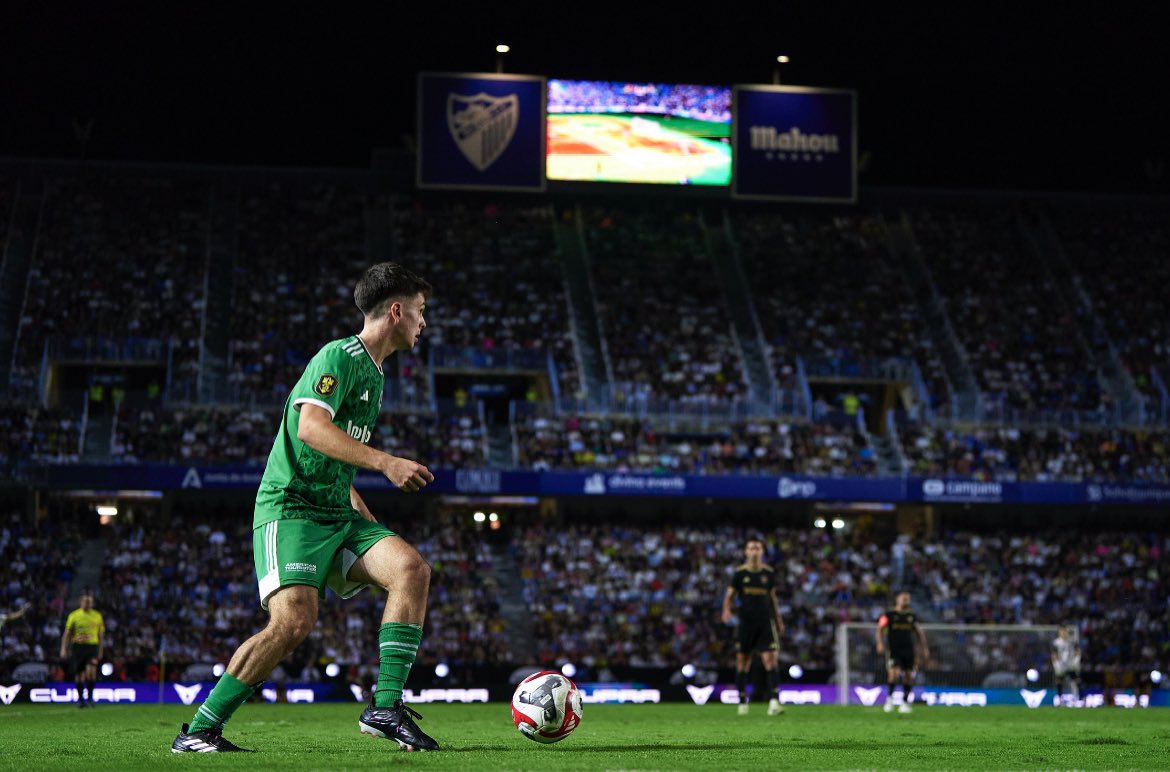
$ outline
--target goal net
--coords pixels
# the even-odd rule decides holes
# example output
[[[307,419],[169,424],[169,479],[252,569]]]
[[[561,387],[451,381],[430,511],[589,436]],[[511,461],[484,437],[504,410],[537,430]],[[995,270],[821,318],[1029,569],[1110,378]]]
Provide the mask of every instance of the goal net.
[[[919,663],[914,685],[978,689],[1051,687],[1054,683],[1050,657],[1051,645],[1059,627],[1053,625],[970,625],[919,623],[929,644],[930,658],[924,663]],[[838,704],[848,704],[852,687],[870,688],[887,685],[886,660],[877,653],[875,643],[876,624],[846,623],[837,626],[836,641]],[[1037,681],[1028,681],[1028,670],[1036,670]]]

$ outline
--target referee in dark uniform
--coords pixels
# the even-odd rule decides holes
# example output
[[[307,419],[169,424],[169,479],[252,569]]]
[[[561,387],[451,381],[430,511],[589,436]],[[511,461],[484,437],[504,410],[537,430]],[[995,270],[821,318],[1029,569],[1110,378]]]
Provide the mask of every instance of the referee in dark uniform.
[[[918,623],[915,613],[911,609],[911,594],[903,590],[896,595],[894,608],[883,613],[878,622],[876,633],[876,648],[879,655],[886,655],[888,686],[884,712],[891,712],[895,709],[894,691],[898,680],[902,685],[902,699],[897,708],[900,713],[910,713],[911,689],[918,661],[925,661],[929,656],[929,649],[926,637]],[[915,644],[917,640],[922,660],[916,656]]]
[[[768,715],[778,715],[784,712],[778,698],[777,688],[779,683],[778,656],[779,637],[785,630],[779,609],[777,580],[773,568],[763,563],[764,544],[760,538],[748,538],[744,545],[745,563],[737,567],[723,601],[722,620],[726,625],[732,621],[733,601],[738,596],[739,603],[736,639],[736,683],[739,694],[739,715],[747,715],[749,706],[746,688],[751,668],[753,654],[759,651],[767,682],[767,692],[770,696]]]

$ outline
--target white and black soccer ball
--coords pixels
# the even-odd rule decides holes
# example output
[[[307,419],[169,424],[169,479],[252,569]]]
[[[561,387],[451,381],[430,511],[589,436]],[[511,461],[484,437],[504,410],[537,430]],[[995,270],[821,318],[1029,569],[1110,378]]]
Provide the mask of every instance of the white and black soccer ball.
[[[529,676],[519,683],[512,697],[511,709],[514,723],[520,733],[534,741],[545,744],[558,742],[573,732],[580,725],[582,713],[582,703],[579,690],[572,680],[558,672],[547,670]]]

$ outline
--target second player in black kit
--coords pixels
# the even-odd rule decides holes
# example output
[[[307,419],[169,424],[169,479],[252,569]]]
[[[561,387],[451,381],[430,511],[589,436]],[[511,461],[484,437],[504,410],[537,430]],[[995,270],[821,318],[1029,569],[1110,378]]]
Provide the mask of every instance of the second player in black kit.
[[[886,654],[888,686],[886,702],[884,708],[886,712],[892,712],[895,703],[894,692],[898,680],[902,682],[902,700],[898,708],[899,712],[910,713],[911,688],[918,661],[915,648],[916,642],[920,647],[923,661],[930,655],[926,638],[911,607],[911,595],[907,592],[900,592],[896,597],[894,608],[886,611],[879,620],[876,632],[876,646],[878,654]]]
[[[759,652],[767,681],[767,692],[770,697],[768,715],[777,715],[784,712],[778,700],[777,688],[779,683],[778,658],[779,638],[784,628],[778,605],[778,587],[776,574],[772,568],[762,562],[764,547],[762,540],[752,538],[745,543],[745,563],[736,568],[724,598],[722,618],[725,624],[731,621],[733,599],[739,599],[736,639],[736,678],[740,702],[740,715],[746,714],[748,707],[746,688],[754,652]]]

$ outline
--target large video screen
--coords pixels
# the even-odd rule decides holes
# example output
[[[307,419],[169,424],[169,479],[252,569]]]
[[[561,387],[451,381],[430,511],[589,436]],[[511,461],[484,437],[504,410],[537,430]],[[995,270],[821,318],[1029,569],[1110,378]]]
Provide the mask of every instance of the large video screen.
[[[549,79],[547,105],[547,179],[552,180],[725,186],[730,184],[732,169],[731,124],[732,88],[723,86],[593,81]]]

